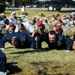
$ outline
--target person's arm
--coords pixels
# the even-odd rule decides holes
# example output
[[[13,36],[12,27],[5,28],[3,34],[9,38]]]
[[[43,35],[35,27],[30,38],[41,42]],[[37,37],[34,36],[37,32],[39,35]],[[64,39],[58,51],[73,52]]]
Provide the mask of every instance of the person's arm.
[[[30,48],[33,49],[35,49],[36,43],[35,39],[34,38],[29,36],[28,34],[27,36],[27,40],[28,40],[30,44]]]
[[[34,29],[34,31],[32,33],[31,37],[34,37],[36,33]]]
[[[28,33],[31,33],[31,37],[34,37],[35,33],[35,30],[33,25],[29,23],[28,24],[28,28],[26,29],[30,32]]]
[[[73,47],[75,53],[75,33],[73,36]]]
[[[17,32],[19,33],[19,36],[18,37],[21,42],[26,42],[30,43],[30,48],[34,49],[35,47],[35,45],[36,43],[34,38],[29,36],[29,35],[21,32]],[[21,38],[21,36],[22,36],[22,37]]]
[[[5,46],[5,42],[9,41],[8,40],[9,35],[8,37],[8,35],[4,36],[0,39],[0,49],[3,49]]]
[[[75,53],[75,41],[73,41],[73,47]]]
[[[61,46],[63,42],[63,38],[64,40],[63,35],[59,34],[57,34],[58,39],[57,37],[58,42],[57,43],[57,47]]]
[[[47,40],[48,37],[48,33],[41,35],[37,38],[37,45],[38,49],[42,49],[42,42],[45,41],[47,43],[48,38]]]
[[[64,41],[66,44],[68,52],[69,51],[72,49],[73,41],[71,38],[64,36]]]

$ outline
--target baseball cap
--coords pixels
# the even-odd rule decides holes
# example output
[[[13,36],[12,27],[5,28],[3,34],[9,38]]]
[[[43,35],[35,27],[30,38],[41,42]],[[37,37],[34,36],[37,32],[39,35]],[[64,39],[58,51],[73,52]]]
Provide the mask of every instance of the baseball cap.
[[[57,31],[61,29],[61,26],[60,25],[56,25],[55,30]]]
[[[39,27],[43,24],[42,21],[38,21],[37,24],[38,28]]]
[[[14,24],[15,23],[11,22],[9,24],[10,27],[14,26]]]

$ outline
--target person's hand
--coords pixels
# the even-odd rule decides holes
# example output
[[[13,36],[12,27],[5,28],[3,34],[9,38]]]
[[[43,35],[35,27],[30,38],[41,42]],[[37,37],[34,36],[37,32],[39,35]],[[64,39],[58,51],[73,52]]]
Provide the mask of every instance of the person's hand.
[[[2,50],[4,50],[4,48],[0,48]]]
[[[30,48],[30,51],[34,51],[34,49],[32,48]]]
[[[66,50],[66,52],[70,52],[70,50]]]
[[[59,47],[62,43],[63,42],[58,41],[58,45]]]

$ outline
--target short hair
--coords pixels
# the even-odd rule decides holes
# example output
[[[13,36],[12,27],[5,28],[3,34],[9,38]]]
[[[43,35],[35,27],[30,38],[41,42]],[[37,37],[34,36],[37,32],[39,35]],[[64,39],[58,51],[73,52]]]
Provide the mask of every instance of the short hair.
[[[20,25],[23,27],[25,26],[21,23],[19,24],[18,23],[18,27]]]
[[[53,30],[52,29],[49,33],[50,35],[55,34],[56,36],[56,32]]]
[[[14,35],[11,39],[11,43],[14,42],[19,42],[19,39],[15,36]]]

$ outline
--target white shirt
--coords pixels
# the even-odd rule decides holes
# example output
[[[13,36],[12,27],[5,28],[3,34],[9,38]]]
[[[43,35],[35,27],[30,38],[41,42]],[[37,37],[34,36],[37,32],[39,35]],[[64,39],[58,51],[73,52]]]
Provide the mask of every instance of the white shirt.
[[[32,33],[34,30],[34,26],[32,25],[28,22],[22,22],[22,23],[24,26],[24,32],[28,34]],[[17,24],[15,31],[16,32],[18,32],[18,26]]]

